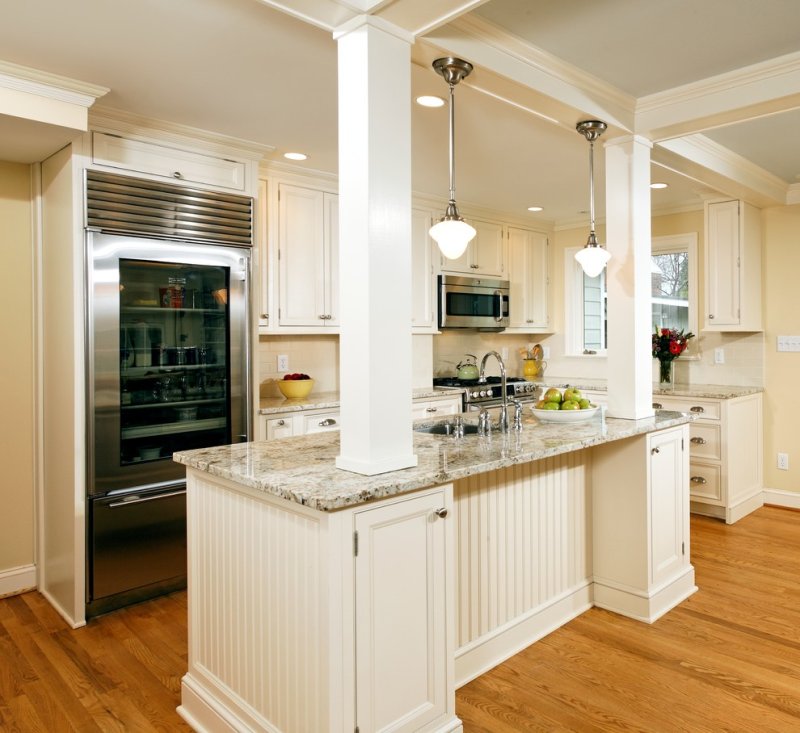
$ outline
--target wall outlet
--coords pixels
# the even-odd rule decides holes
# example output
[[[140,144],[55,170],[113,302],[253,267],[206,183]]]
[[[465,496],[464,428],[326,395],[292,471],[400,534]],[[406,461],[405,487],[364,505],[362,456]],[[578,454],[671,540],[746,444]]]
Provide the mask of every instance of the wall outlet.
[[[501,350],[501,357],[505,363],[508,359],[509,355],[508,347],[502,347]]]
[[[542,347],[543,355],[543,359],[546,360],[550,358],[550,347],[548,346],[544,346]]]
[[[724,349],[720,347],[714,349],[714,364],[724,364],[725,360]]]
[[[781,470],[789,470],[789,457],[787,453],[777,453],[777,468]]]
[[[277,355],[277,372],[289,372],[289,359],[288,355]]]
[[[800,336],[780,335],[777,338],[777,351],[782,352],[795,352],[800,351]]]

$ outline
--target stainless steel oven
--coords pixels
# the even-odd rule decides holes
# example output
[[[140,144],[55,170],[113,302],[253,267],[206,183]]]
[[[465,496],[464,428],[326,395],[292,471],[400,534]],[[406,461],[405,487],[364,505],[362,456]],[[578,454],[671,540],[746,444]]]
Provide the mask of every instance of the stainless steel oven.
[[[439,328],[444,329],[460,328],[487,331],[502,331],[509,325],[509,281],[504,280],[446,275],[440,275],[438,279],[439,305]]]
[[[466,412],[495,407],[501,405],[503,401],[502,382],[501,377],[493,376],[488,378],[483,382],[476,380],[462,380],[453,377],[433,378],[433,386],[438,389],[449,390],[459,390],[462,394],[462,411]],[[509,377],[506,381],[506,395],[508,401],[517,400],[527,404],[538,400],[541,390],[540,385],[518,377]]]

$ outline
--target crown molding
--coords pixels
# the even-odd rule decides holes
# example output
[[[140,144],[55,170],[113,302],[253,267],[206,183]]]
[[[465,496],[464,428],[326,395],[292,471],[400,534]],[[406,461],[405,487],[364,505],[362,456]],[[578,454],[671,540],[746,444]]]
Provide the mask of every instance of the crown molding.
[[[108,88],[57,75],[4,61],[0,61],[0,87],[32,94],[54,100],[88,108],[98,99],[109,92]]]
[[[194,146],[200,141],[207,149],[221,155],[229,155],[233,153],[248,159],[259,161],[266,155],[274,151],[276,147],[175,123],[139,115],[108,107],[95,107],[89,113],[90,126],[94,129],[103,129],[115,132],[123,132],[151,140],[155,139],[181,146],[185,145]]]

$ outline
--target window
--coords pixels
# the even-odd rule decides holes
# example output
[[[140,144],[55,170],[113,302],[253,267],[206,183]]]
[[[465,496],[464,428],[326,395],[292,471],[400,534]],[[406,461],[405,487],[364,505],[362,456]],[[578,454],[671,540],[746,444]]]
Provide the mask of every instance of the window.
[[[653,238],[652,243],[652,322],[654,326],[682,329],[697,334],[697,233],[679,235]],[[605,354],[607,335],[607,298],[605,270],[595,278],[588,278],[573,257],[578,248],[567,248],[565,252],[565,313],[567,354]]]

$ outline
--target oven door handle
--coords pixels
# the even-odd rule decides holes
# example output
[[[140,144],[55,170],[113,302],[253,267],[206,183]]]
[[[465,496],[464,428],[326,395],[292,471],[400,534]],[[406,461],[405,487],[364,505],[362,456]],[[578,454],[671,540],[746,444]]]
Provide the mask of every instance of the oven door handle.
[[[499,290],[495,290],[494,294],[497,299],[497,311],[498,315],[494,317],[497,323],[502,322],[504,316],[503,311],[503,293]]]
[[[115,508],[148,502],[186,494],[186,489],[164,493],[146,496],[141,496],[133,495],[131,498],[108,504],[108,508]]]

